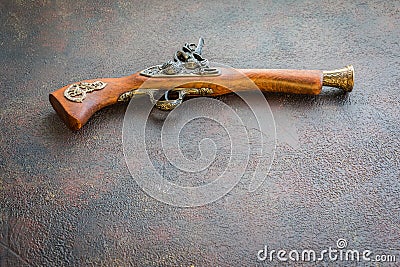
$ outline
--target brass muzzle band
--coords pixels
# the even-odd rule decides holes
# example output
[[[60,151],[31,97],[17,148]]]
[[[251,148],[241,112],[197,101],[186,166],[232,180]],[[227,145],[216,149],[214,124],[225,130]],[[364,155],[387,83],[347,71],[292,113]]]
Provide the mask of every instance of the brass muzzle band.
[[[354,84],[354,69],[352,65],[349,65],[344,68],[330,71],[323,71],[323,86],[327,86],[334,87],[342,89],[347,92],[348,92],[352,91]]]

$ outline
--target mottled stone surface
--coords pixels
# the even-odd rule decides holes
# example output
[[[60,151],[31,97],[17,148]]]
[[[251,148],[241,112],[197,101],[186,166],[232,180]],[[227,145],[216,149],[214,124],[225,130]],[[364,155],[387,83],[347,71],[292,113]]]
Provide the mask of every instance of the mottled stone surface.
[[[335,248],[338,238],[347,239],[349,249],[370,250],[377,254],[394,254],[400,265],[400,130],[399,119],[400,62],[399,58],[400,6],[398,1],[167,1],[78,1],[0,1],[0,102],[0,144],[0,266],[234,266],[277,265],[277,261],[264,263],[257,260],[257,252],[266,245],[271,249],[313,249],[318,252],[330,246]],[[124,76],[167,59],[185,42],[196,42],[199,36],[205,37],[204,57],[239,68],[270,68],[331,69],[352,63],[357,71],[354,91],[346,95],[331,89],[319,96],[266,95],[274,114],[278,138],[275,159],[265,181],[257,191],[250,193],[239,186],[215,203],[195,208],[180,208],[163,204],[144,193],[130,175],[122,151],[122,126],[126,105],[118,105],[99,111],[80,132],[70,132],[57,116],[48,102],[48,93],[69,83],[89,78]],[[191,136],[183,134],[184,153],[194,158],[198,153],[198,146],[186,140]],[[232,107],[241,105],[234,95],[220,98]],[[154,151],[151,156],[160,165],[169,168],[165,158]],[[194,125],[192,134],[202,130]],[[343,266],[358,264],[342,262]],[[151,128],[147,139],[152,140]],[[333,264],[327,261],[318,265]]]

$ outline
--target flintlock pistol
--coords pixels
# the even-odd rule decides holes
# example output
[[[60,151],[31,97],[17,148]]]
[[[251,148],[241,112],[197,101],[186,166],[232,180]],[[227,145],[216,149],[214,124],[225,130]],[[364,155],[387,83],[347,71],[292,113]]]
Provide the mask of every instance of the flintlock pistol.
[[[323,86],[327,86],[339,88],[346,92],[352,91],[354,83],[354,68],[350,65],[343,68],[330,71],[312,70],[264,69],[232,69],[225,67],[213,67],[207,59],[203,58],[202,51],[204,44],[204,39],[200,38],[198,44],[186,43],[183,48],[175,53],[174,58],[160,65],[152,66],[129,76],[113,78],[90,79],[64,86],[49,95],[50,103],[69,128],[73,130],[79,130],[95,112],[107,106],[120,102],[128,101],[133,97],[140,95],[149,95],[150,99],[156,107],[162,110],[171,110],[183,102],[185,97],[198,96],[209,96],[213,97],[237,91],[248,90],[248,83],[244,80],[250,79],[261,91],[316,95],[320,94]],[[165,92],[160,100],[155,98],[156,92]],[[181,86],[176,88],[177,80]]]

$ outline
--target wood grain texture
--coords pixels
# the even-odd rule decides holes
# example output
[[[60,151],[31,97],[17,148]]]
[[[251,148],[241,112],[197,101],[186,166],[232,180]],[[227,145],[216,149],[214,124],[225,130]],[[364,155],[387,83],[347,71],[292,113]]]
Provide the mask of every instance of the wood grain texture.
[[[155,88],[164,89],[170,89],[178,86],[188,88],[198,88],[207,87],[213,89],[214,93],[210,96],[216,96],[238,91],[249,90],[250,86],[252,82],[261,90],[265,92],[278,92],[298,94],[307,94],[316,95],[320,93],[322,88],[322,71],[314,70],[287,70],[265,69],[241,69],[237,70],[229,69],[221,69],[221,75],[214,77],[190,77],[168,78],[149,78],[136,73],[129,76],[118,78],[103,78],[80,81],[83,82],[92,82],[100,80],[108,84],[104,89],[89,93],[82,103],[72,102],[64,97],[64,91],[71,85],[67,85],[50,94],[49,99],[54,109],[70,129],[77,130],[81,128],[90,118],[95,112],[109,105],[115,104],[121,94],[138,88],[145,89]]]

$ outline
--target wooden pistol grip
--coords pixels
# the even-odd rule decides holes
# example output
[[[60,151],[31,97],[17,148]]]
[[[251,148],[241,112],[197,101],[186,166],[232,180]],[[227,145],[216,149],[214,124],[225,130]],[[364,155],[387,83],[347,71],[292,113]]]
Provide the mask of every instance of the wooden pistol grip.
[[[98,90],[88,93],[86,98],[81,102],[73,102],[64,97],[64,92],[70,85],[65,86],[55,91],[49,95],[50,102],[56,112],[69,128],[73,130],[78,130],[84,125],[95,112],[109,105],[115,104],[122,93],[138,88],[146,79],[146,77],[133,74],[134,75],[118,78],[107,78],[95,79],[80,81],[91,83],[98,80],[107,83],[106,87],[104,89]]]
[[[86,98],[80,103],[71,101],[64,97],[64,92],[70,85],[65,86],[50,94],[49,98],[53,107],[69,128],[73,130],[77,130],[81,128],[95,112],[106,106],[111,105],[117,102],[120,95],[124,93],[138,88],[147,89],[151,88],[170,89],[177,85],[178,81],[182,86],[179,87],[195,88],[208,87],[212,89],[214,93],[209,96],[217,96],[236,91],[249,90],[249,79],[254,82],[259,89],[265,92],[278,92],[298,94],[310,94],[315,95],[321,93],[323,75],[322,71],[314,70],[288,70],[254,69],[244,69],[234,70],[221,68],[221,75],[213,77],[185,77],[149,78],[136,73],[129,76],[118,78],[108,78],[94,79],[82,81],[91,83],[98,80],[108,84],[105,88],[88,93]]]

